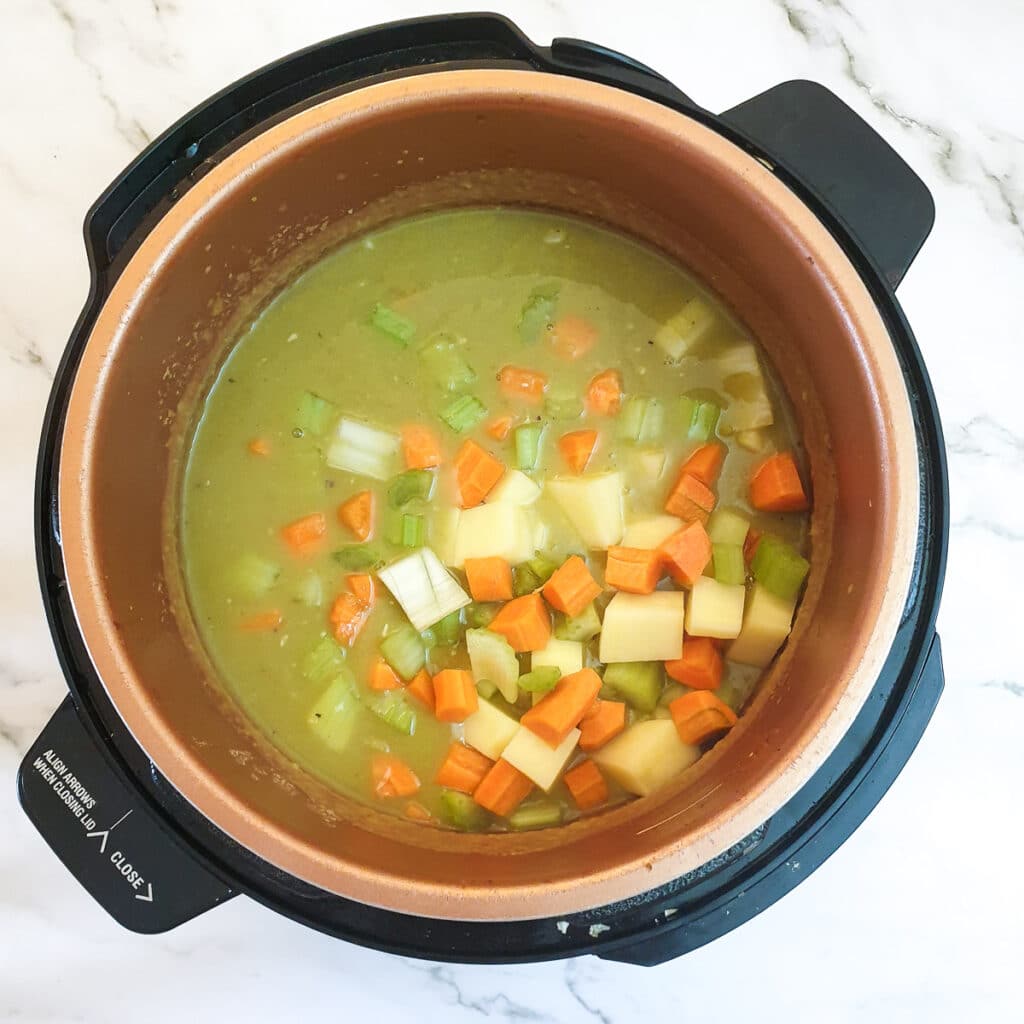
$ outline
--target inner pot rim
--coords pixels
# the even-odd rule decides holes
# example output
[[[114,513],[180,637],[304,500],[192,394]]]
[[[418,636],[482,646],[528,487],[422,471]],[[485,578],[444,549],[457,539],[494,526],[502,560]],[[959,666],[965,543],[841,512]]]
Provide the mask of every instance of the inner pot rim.
[[[432,73],[376,84],[322,102],[271,127],[238,149],[183,195],[143,241],[109,294],[89,335],[71,390],[60,457],[59,516],[69,593],[78,625],[100,680],[128,730],[169,782],[202,814],[224,832],[277,867],[323,889],[360,902],[429,917],[470,920],[528,919],[578,911],[658,888],[724,852],[767,820],[806,782],[835,747],[864,704],[892,644],[909,587],[916,539],[918,495],[915,436],[905,384],[884,323],[866,288],[836,242],[808,208],[767,169],[724,138],[680,113],[608,86],[538,72],[515,70],[463,70]],[[654,858],[645,856],[575,880],[571,886],[471,887],[456,891],[372,871],[312,844],[252,810],[197,759],[150,700],[120,641],[93,541],[95,507],[90,490],[94,430],[100,411],[107,365],[124,342],[133,313],[195,221],[222,196],[241,188],[263,166],[350,120],[377,115],[391,106],[448,97],[511,96],[524,100],[532,97],[635,121],[701,151],[762,198],[784,230],[795,233],[814,256],[819,271],[842,297],[851,330],[875,361],[897,459],[892,474],[895,517],[891,568],[871,635],[835,706],[814,731],[801,735],[788,768],[737,803],[733,813],[710,820],[695,841],[667,843]]]

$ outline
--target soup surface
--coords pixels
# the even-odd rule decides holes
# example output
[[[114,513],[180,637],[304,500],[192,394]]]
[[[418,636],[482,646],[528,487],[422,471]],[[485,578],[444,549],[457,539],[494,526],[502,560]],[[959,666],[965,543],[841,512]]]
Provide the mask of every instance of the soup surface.
[[[282,292],[231,349],[205,399],[184,473],[178,529],[187,592],[201,637],[228,690],[269,739],[298,764],[348,795],[434,826],[478,830],[546,827],[649,793],[677,776],[729,730],[787,635],[806,574],[807,504],[792,416],[755,343],[726,309],[684,271],[651,249],[590,223],[521,209],[487,208],[436,213],[395,223],[331,253]]]

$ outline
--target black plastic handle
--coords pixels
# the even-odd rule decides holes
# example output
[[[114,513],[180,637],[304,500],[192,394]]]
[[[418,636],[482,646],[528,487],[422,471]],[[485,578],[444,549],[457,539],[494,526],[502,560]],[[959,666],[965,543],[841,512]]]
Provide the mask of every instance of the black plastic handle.
[[[18,773],[19,798],[26,814],[67,869],[116,921],[132,931],[143,933],[165,932],[233,897],[235,892],[187,853],[152,816],[134,789],[128,787],[86,730],[70,697],[65,699],[25,756]]]
[[[920,178],[875,130],[829,90],[812,81],[791,81],[778,85],[721,114],[721,119],[774,157],[777,163],[818,196],[852,234],[894,289],[899,283],[934,225],[935,207],[930,193]]]

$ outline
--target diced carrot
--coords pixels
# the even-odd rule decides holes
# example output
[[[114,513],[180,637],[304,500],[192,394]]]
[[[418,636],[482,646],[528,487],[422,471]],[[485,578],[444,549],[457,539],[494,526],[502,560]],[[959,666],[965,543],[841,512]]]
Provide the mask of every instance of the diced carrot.
[[[484,429],[486,434],[495,440],[500,441],[506,440],[512,428],[516,421],[516,416],[509,414],[496,417],[488,422]]]
[[[745,562],[749,564],[753,559],[762,536],[762,532],[750,526],[743,545],[743,553]]]
[[[698,521],[706,524],[716,502],[714,494],[702,481],[692,474],[683,472],[665,502],[665,511],[682,519],[686,522]]]
[[[621,373],[617,370],[609,369],[596,375],[591,381],[588,388],[586,400],[590,411],[598,415],[614,416],[620,411],[623,394],[623,382]]]
[[[468,508],[478,505],[501,479],[504,475],[506,468],[503,463],[472,440],[466,440],[460,448],[454,459],[454,465],[461,507]]]
[[[601,593],[602,588],[594,579],[588,567],[580,556],[572,555],[555,571],[542,588],[543,596],[553,608],[571,617],[578,615]]]
[[[248,449],[251,454],[259,456],[268,456],[271,452],[271,447],[268,441],[262,438],[253,438],[248,444]]]
[[[592,751],[600,748],[624,730],[626,723],[626,706],[624,702],[596,699],[584,715],[579,726],[581,733],[579,744],[581,750]]]
[[[725,448],[722,444],[715,442],[700,445],[687,459],[681,468],[680,474],[688,473],[696,478],[709,487],[713,486],[719,475],[725,455]]]
[[[532,404],[536,404],[542,401],[547,385],[547,378],[545,374],[528,369],[510,365],[506,365],[499,371],[498,380],[500,389],[505,396],[513,400],[522,400]]]
[[[558,446],[563,458],[572,471],[577,474],[582,474],[590,460],[592,456],[598,440],[598,431],[590,429],[567,432],[558,440]]]
[[[774,454],[758,466],[750,480],[750,498],[752,507],[764,511],[802,511],[808,509],[809,505],[794,458],[790,452]]]
[[[601,687],[601,679],[593,669],[585,668],[578,672],[562,677],[552,690],[522,715],[520,723],[553,748],[558,746],[576,726],[593,703]]]
[[[596,327],[589,321],[582,317],[574,315],[566,315],[559,318],[552,326],[551,339],[556,352],[565,359],[577,360],[587,353],[596,343],[598,335]]]
[[[367,604],[354,594],[346,592],[338,596],[334,602],[329,614],[329,620],[333,628],[334,635],[338,642],[345,646],[351,646],[363,628],[371,610]]]
[[[445,669],[435,675],[432,680],[434,693],[434,709],[436,717],[441,721],[450,722],[462,722],[478,709],[478,697],[471,672],[460,669]]]
[[[358,540],[365,541],[371,536],[373,529],[374,507],[375,502],[373,492],[366,490],[353,495],[338,507],[337,516],[340,522],[349,529]]]
[[[374,607],[376,595],[376,583],[372,576],[365,574],[351,574],[346,577],[347,585],[350,591],[370,608]]]
[[[437,784],[447,788],[454,789],[471,795],[491,768],[492,762],[489,758],[462,743],[457,742],[452,744],[436,777]]]
[[[712,543],[702,522],[694,521],[672,534],[662,542],[658,549],[663,565],[670,576],[676,583],[691,587],[702,574],[712,557]]]
[[[662,572],[662,560],[658,552],[651,550],[616,546],[608,549],[605,576],[606,585],[627,592],[637,594],[649,594],[655,589]]]
[[[473,794],[473,798],[476,803],[498,816],[507,817],[533,789],[533,784],[529,778],[503,759],[499,759],[479,784]]]
[[[591,759],[585,759],[564,774],[563,780],[578,807],[582,810],[592,809],[606,802],[608,798],[608,788],[605,780],[596,764]]]
[[[308,555],[318,548],[326,532],[326,519],[322,513],[313,513],[287,524],[281,531],[282,538],[288,546],[293,554],[299,556]]]
[[[481,558],[466,558],[464,565],[470,591],[474,600],[482,602],[505,601],[513,598],[513,584],[511,567],[505,558],[498,556]]]
[[[515,599],[505,604],[488,626],[490,630],[504,636],[516,652],[540,650],[547,646],[550,639],[551,625],[549,613],[539,593],[531,593]]]
[[[435,706],[435,701],[433,681],[426,669],[421,669],[406,686],[406,692],[411,694],[433,711]]]
[[[738,718],[731,708],[712,693],[705,690],[697,690],[677,698],[670,703],[669,710],[683,743],[700,744],[733,726]]]
[[[240,629],[246,632],[269,632],[278,629],[282,623],[283,619],[281,612],[277,609],[274,609],[255,614],[243,619],[239,625]]]
[[[394,755],[381,753],[375,753],[371,762],[371,774],[377,796],[385,798],[410,796],[420,790],[420,780],[406,763]]]
[[[434,817],[428,809],[422,804],[417,801],[409,801],[404,808],[404,813],[405,817],[415,821],[428,822],[435,821]]]
[[[369,686],[372,691],[385,691],[399,688],[403,685],[402,681],[390,666],[382,659],[378,658],[371,666],[369,677]]]
[[[409,424],[401,429],[401,440],[404,460],[407,468],[414,469],[432,468],[441,465],[443,458],[440,443],[435,432],[422,424]]]
[[[723,672],[723,661],[721,653],[711,638],[686,636],[684,640],[682,656],[678,659],[664,662],[666,673],[674,680],[698,690],[714,690],[720,685]]]

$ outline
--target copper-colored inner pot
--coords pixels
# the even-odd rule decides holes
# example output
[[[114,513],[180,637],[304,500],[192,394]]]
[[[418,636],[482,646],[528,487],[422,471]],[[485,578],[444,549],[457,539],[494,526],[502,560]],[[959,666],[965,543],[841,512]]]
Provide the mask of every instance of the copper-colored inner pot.
[[[210,172],[167,213],[131,260],[93,328],[73,387],[60,466],[60,519],[70,592],[87,646],[115,706],[162,773],[220,828],[271,862],[321,887],[368,903],[434,917],[489,919],[540,917],[600,905],[653,888],[719,854],[775,812],[834,748],[872,686],[895,632],[909,582],[917,515],[917,461],[907,395],[888,337],[863,285],[826,231],[765,167],[684,116],[608,87],[531,72],[466,70],[426,74],[376,85],[329,100],[266,130]],[[394,216],[439,206],[483,202],[529,203],[599,218],[663,248],[712,286],[761,340],[793,401],[809,453],[814,497],[811,577],[793,636],[748,713],[725,741],[665,791],[567,827],[525,835],[465,836],[388,818],[325,789],[257,736],[220,689],[195,641],[171,547],[164,550],[163,514],[193,410],[232,331],[302,263],[354,233]]]

